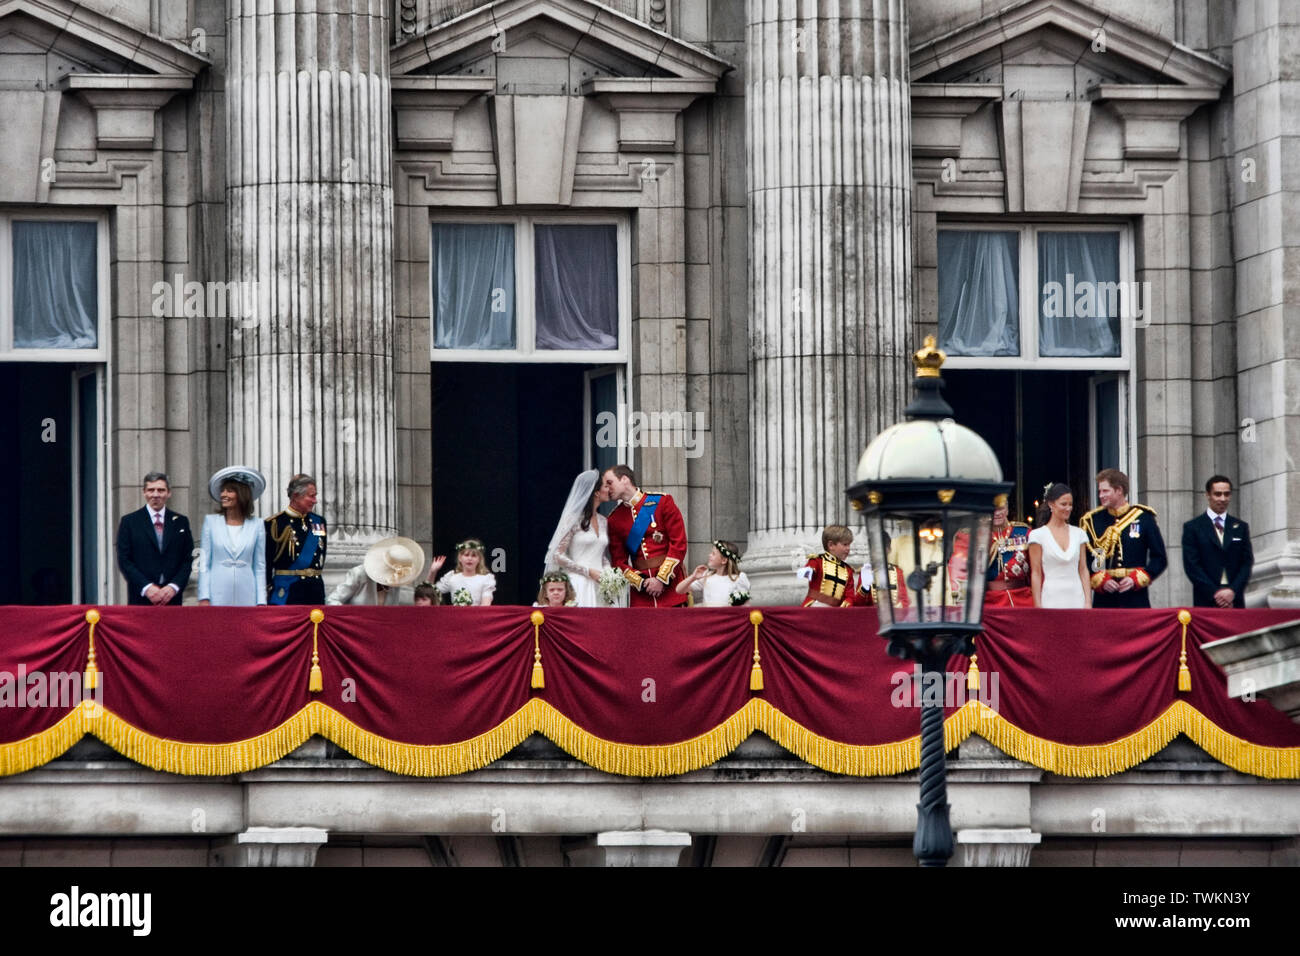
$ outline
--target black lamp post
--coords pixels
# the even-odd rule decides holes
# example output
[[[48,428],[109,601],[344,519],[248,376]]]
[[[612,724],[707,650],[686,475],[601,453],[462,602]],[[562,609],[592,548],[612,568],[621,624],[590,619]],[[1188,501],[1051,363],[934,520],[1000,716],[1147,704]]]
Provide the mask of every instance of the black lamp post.
[[[942,399],[940,368],[946,357],[930,336],[913,358],[916,369],[913,401],[905,410],[907,421],[888,427],[869,444],[859,463],[856,483],[847,490],[853,507],[864,514],[879,620],[879,635],[889,640],[889,654],[921,663],[923,687],[946,686],[943,674],[953,653],[971,654],[981,625],[992,512],[1013,485],[1002,481],[1001,468],[991,448],[978,434],[952,421],[953,409]],[[954,849],[946,793],[946,761],[943,734],[943,700],[921,693],[921,792],[913,850],[921,866],[945,866]],[[924,679],[934,671],[939,681]]]

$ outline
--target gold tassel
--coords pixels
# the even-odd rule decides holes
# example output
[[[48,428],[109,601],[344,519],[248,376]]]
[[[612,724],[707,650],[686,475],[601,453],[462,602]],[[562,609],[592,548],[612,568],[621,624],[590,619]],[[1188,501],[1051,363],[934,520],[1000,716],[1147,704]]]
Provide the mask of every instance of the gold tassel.
[[[762,612],[756,609],[749,614],[750,621],[754,629],[754,642],[753,663],[750,675],[750,692],[762,692],[764,688],[763,675],[761,667],[758,637],[759,639],[759,626],[763,620]]]
[[[535,646],[534,651],[534,660],[531,681],[531,688],[537,690],[543,690],[545,686],[544,672],[541,657],[539,635],[540,627],[544,620],[544,614],[539,610],[534,610],[529,618],[534,627]]]
[[[318,608],[314,608],[310,613],[310,619],[313,624],[313,645],[312,662],[309,681],[309,692],[316,693],[323,691],[323,675],[319,665],[318,646],[318,633],[319,625],[324,618],[323,612]]]
[[[1185,609],[1181,609],[1177,617],[1182,627],[1182,643],[1178,676],[1178,692],[1191,692],[1191,677],[1190,670],[1187,664],[1187,655],[1186,642],[1188,626],[1192,619],[1192,615]]]
[[[967,675],[967,690],[978,692],[980,689],[980,681],[979,670],[977,664],[977,654],[972,654],[969,664]]]
[[[96,662],[96,656],[94,644],[94,634],[95,626],[101,618],[97,609],[92,608],[85,611],[85,619],[89,625],[89,650],[87,664],[83,676],[83,690],[97,690],[99,674]]]

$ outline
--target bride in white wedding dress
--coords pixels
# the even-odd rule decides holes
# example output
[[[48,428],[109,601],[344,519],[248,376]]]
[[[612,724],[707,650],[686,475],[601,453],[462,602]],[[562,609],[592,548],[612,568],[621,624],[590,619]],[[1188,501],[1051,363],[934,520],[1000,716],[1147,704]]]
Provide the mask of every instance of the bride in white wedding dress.
[[[547,552],[545,566],[546,572],[563,569],[567,573],[574,589],[577,607],[610,607],[599,594],[598,583],[602,569],[610,566],[607,519],[596,510],[601,503],[609,500],[600,481],[600,471],[592,469],[577,476]],[[615,606],[627,606],[626,588]]]

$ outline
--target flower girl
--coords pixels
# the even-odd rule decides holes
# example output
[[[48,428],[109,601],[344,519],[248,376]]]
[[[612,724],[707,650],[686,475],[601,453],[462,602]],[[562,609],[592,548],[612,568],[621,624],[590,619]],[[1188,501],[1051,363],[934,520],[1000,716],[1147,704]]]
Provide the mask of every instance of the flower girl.
[[[677,585],[677,593],[693,592],[694,606],[712,607],[741,605],[749,601],[749,579],[739,568],[740,555],[736,545],[728,541],[714,540],[706,565],[699,565],[691,575]]]
[[[435,585],[442,594],[450,595],[450,603],[454,606],[491,606],[496,585],[495,576],[487,572],[484,547],[481,541],[472,538],[457,544],[457,570],[444,575]],[[431,581],[445,562],[445,555],[439,555],[432,562],[429,576]]]

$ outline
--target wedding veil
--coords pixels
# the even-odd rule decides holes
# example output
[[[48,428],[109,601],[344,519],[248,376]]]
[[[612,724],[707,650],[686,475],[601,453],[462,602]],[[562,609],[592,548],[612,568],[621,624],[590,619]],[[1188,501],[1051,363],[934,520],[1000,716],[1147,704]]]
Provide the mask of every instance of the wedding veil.
[[[601,473],[596,468],[580,473],[575,480],[546,553],[544,574],[560,570],[556,557],[556,552],[563,537],[581,521],[583,512],[594,492]]]

